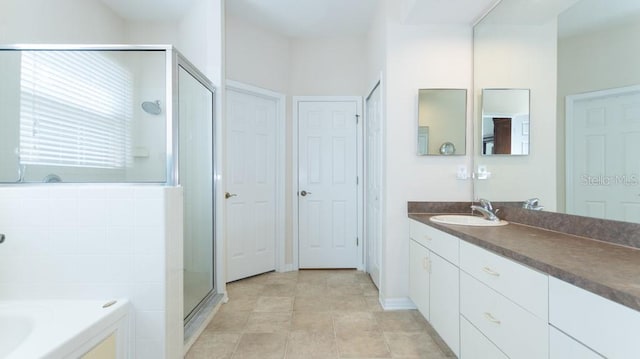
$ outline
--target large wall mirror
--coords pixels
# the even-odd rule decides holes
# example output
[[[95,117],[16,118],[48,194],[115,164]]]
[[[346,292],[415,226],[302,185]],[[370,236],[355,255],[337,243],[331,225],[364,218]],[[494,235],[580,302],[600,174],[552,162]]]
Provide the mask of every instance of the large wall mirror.
[[[418,99],[417,155],[464,155],[466,151],[466,109],[467,89],[419,89]]]
[[[530,124],[529,101],[529,89],[482,89],[482,155],[529,155],[529,132]]]
[[[474,183],[474,197],[485,197],[495,201],[521,201],[529,197],[539,197],[545,209],[585,216],[640,223],[640,92],[640,40],[640,0],[542,0],[534,2],[523,0],[503,0],[474,30],[474,78],[476,99],[482,88],[493,86],[531,88],[531,131],[537,134],[530,142],[530,155],[519,158],[489,158],[477,155],[474,160],[487,166],[493,175],[491,179]],[[476,121],[480,122],[481,110],[476,108]],[[511,192],[507,188],[519,189]]]

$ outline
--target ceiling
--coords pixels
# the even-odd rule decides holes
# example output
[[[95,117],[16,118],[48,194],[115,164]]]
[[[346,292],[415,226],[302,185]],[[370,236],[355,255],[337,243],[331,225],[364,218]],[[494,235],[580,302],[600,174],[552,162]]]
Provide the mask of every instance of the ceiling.
[[[298,38],[319,37],[329,37],[341,35],[360,35],[366,33],[374,13],[378,0],[239,0],[227,0],[225,4],[227,13],[231,15],[274,31],[285,36]]]
[[[408,24],[471,24],[493,4],[498,0],[224,0],[227,13],[246,20],[286,36],[299,38],[362,35],[367,32],[380,1],[404,5],[404,22]],[[195,0],[100,0],[124,19],[135,21],[174,21],[181,18],[185,11],[193,4]]]
[[[405,23],[410,24],[473,24],[500,0],[414,0],[408,2],[412,4],[405,18]]]
[[[225,6],[228,14],[256,24],[286,36],[298,38],[343,36],[348,35],[362,35],[367,33],[379,3],[383,0],[228,0]],[[498,0],[390,0],[404,7],[404,24],[471,24]]]

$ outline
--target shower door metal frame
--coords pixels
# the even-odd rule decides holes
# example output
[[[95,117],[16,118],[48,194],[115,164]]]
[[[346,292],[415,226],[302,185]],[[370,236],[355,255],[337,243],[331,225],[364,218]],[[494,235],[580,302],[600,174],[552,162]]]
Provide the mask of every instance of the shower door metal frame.
[[[173,167],[166,170],[172,170],[167,175],[175,185],[180,185],[179,160],[179,96],[180,96],[178,87],[179,75],[179,69],[182,68],[207,89],[212,93],[212,115],[215,116],[216,110],[215,98],[216,93],[216,89],[211,81],[178,51],[172,48],[167,54],[172,57],[167,63],[171,65],[169,83],[166,90],[173,92],[166,98],[172,98],[168,106],[171,106],[170,112],[172,117],[171,123],[172,129],[166,133],[171,133],[171,149],[172,159]],[[212,289],[189,314],[184,319],[184,324],[187,328],[192,321],[199,321],[200,314],[207,314],[205,309],[220,299],[217,292],[218,287],[216,278],[217,268],[215,261],[216,257],[216,236],[215,232],[216,224],[216,191],[218,174],[215,161],[214,144],[216,136],[216,131],[214,117],[212,117],[212,138],[212,164],[212,216],[211,220],[213,229],[212,234],[212,275]],[[174,118],[178,120],[173,121]]]
[[[171,65],[171,76],[166,90],[172,92],[166,97],[171,99],[167,105],[171,107],[170,112],[173,119],[177,119],[177,121],[170,121],[171,129],[167,129],[171,134],[171,154],[172,160],[166,163],[172,162],[172,167],[167,166],[167,178],[175,185],[181,185],[179,169],[180,167],[180,156],[179,143],[180,129],[179,105],[180,95],[178,90],[179,72],[181,67],[208,90],[212,92],[211,105],[212,115],[215,116],[216,110],[216,89],[211,81],[176,49],[173,48],[166,54],[172,58],[166,63]],[[217,296],[216,265],[215,261],[216,251],[216,233],[215,229],[216,225],[216,184],[218,176],[215,160],[215,156],[213,152],[216,133],[214,118],[212,117],[212,130],[211,137],[213,146],[209,149],[212,153],[212,161],[211,165],[212,173],[212,186],[211,191],[212,195],[211,204],[212,215],[211,222],[213,225],[212,237],[211,239],[213,243],[211,257],[213,261],[211,277],[212,285],[212,289],[192,311],[184,319],[185,328],[189,326],[192,321],[196,321],[205,308],[209,306],[212,302],[217,302]]]

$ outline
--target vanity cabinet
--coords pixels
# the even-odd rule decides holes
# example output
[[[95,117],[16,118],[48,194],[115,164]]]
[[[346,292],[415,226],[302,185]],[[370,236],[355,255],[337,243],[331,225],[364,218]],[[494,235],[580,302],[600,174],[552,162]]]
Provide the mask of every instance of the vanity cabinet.
[[[485,359],[489,358],[494,359],[509,359],[502,351],[487,338],[462,315],[460,318],[460,334],[461,338],[460,347],[460,358],[471,359]]]
[[[564,338],[551,347],[551,357],[559,359],[564,351],[581,349],[585,351],[590,349],[607,358],[640,358],[640,312],[619,304],[558,279],[551,277],[549,283],[549,323],[578,343],[573,343]],[[576,349],[577,345],[584,347]]]
[[[640,358],[640,311],[620,304],[495,253],[504,250],[494,241],[486,240],[487,245],[496,245],[495,252],[486,249],[417,221],[410,219],[410,296],[419,310],[458,357],[464,359],[550,358],[563,359]],[[596,283],[585,278],[585,285]]]
[[[549,345],[548,334],[548,276],[464,241],[460,242],[460,315],[470,322],[475,328],[509,358],[544,358],[548,356]],[[463,350],[462,359],[475,358],[477,354]],[[463,343],[470,339],[464,336],[460,339]]]
[[[550,359],[565,359],[569,358],[592,359],[602,359],[603,357],[599,355],[574,339],[568,336],[552,326],[550,326]]]
[[[459,239],[455,237],[410,219],[410,297],[420,312],[430,323],[455,354],[459,356],[459,284],[458,253]]]
[[[410,240],[410,271],[409,275],[410,281],[410,297],[420,313],[428,320],[430,320],[429,310],[430,306],[429,298],[430,292],[430,265],[429,250],[413,240]]]

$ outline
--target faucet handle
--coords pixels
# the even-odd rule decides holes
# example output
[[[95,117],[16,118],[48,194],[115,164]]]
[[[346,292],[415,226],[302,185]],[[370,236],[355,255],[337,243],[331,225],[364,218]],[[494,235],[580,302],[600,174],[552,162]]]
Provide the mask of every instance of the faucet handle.
[[[537,198],[532,198],[525,200],[523,204],[523,208],[531,209],[533,207],[537,206],[539,202],[539,199]]]
[[[525,200],[522,206],[522,207],[526,209],[537,210],[541,210],[544,208],[541,206],[539,206],[539,199],[537,198],[532,198]]]
[[[481,206],[490,211],[494,210],[493,209],[491,202],[489,200],[481,198],[480,200],[479,198],[479,202]]]

